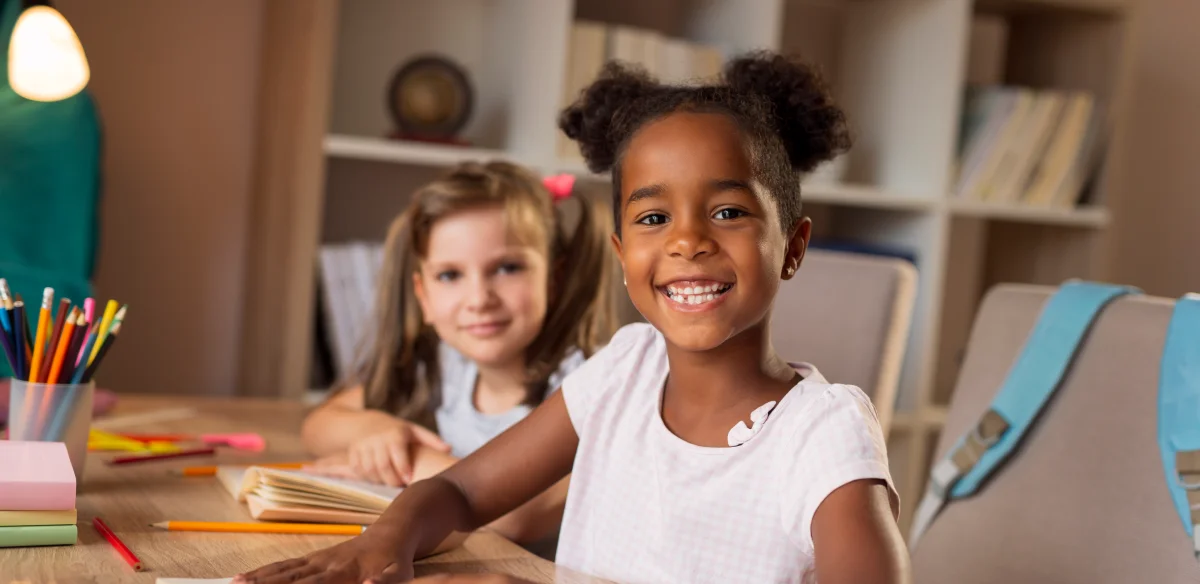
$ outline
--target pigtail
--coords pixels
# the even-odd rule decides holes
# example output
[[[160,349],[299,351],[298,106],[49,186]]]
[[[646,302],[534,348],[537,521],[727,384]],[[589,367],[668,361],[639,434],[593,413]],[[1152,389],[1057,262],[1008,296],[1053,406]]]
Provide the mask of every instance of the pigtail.
[[[555,221],[559,232],[553,253],[551,297],[541,332],[526,352],[530,378],[536,382],[531,385],[527,403],[537,404],[544,397],[547,379],[558,367],[569,351],[580,350],[586,358],[595,353],[614,333],[617,325],[614,297],[611,293],[615,259],[611,254],[608,238],[612,231],[612,221],[598,203],[578,194],[572,194],[555,205]],[[577,202],[579,217],[573,232],[568,237],[563,231],[563,205],[568,201]]]
[[[415,293],[413,279],[417,264],[412,227],[416,205],[392,221],[387,234],[374,309],[374,331],[361,351],[355,381],[363,386],[366,408],[385,410],[402,418],[425,423],[434,395],[431,388],[439,387],[439,369],[437,361],[437,336],[424,324]]]

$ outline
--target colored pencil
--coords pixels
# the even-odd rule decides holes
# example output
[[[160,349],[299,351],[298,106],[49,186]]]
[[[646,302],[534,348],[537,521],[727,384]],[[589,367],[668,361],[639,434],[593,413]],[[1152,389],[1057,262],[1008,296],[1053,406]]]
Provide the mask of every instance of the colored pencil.
[[[94,324],[94,314],[95,302],[93,298],[89,297],[84,300],[83,307],[86,319],[89,327]]]
[[[76,309],[76,317],[75,326],[65,354],[60,378],[55,383],[69,383],[73,376],[75,369],[76,358],[88,333],[86,321],[82,310]]]
[[[59,306],[56,314],[53,328],[48,339],[48,348],[39,373],[39,379],[45,380],[48,378],[51,363],[54,354],[57,349],[59,339],[69,311],[71,307],[70,299],[62,298],[59,302]]]
[[[27,379],[27,364],[26,362],[27,354],[26,350],[27,346],[24,334],[24,302],[19,298],[14,302],[12,339],[13,338],[14,351],[17,361],[14,373],[18,379]]]
[[[114,465],[132,464],[134,463],[155,461],[173,458],[210,455],[216,454],[214,446],[194,449],[182,450],[176,452],[158,453],[154,454],[133,456],[120,456],[110,459],[107,464]]]
[[[123,322],[124,312],[124,307],[118,313],[118,317],[114,320],[111,329],[108,333],[107,337],[103,339],[103,344],[95,355],[86,369],[82,378],[82,382],[85,383],[92,381],[96,370],[99,366],[112,346],[117,340]]]
[[[117,310],[117,302],[114,300],[109,300],[106,306],[101,322],[101,327],[99,331],[99,344],[94,348],[89,360],[89,364],[96,359],[96,356],[106,339],[113,319]]]
[[[89,355],[97,339],[98,334],[98,323],[90,327],[87,338],[79,352],[71,380],[71,383],[76,384],[81,383],[84,375],[88,368],[83,358],[85,354]]]
[[[248,533],[279,533],[304,534],[358,535],[363,533],[367,526],[363,525],[335,524],[273,523],[202,522],[198,521],[166,521],[152,524],[152,527],[173,531],[239,532]]]
[[[51,324],[51,314],[54,292],[53,288],[48,287],[44,289],[42,304],[38,314],[37,329],[33,347],[33,355],[30,362],[28,381],[32,383],[38,383],[42,362],[44,358],[46,340]]]
[[[0,325],[5,333],[11,334],[11,296],[5,279],[0,278]]]
[[[25,357],[26,361],[25,365],[27,370],[28,364],[28,360],[32,354],[32,344],[33,338],[28,320],[29,312],[30,308],[26,305],[20,316],[21,331],[24,337],[25,347]],[[20,295],[15,295],[16,300],[21,300],[23,305],[25,304]]]
[[[15,354],[11,336],[6,332],[0,333],[0,345],[2,345],[5,356],[14,375],[17,375],[17,359]]]
[[[73,308],[67,316],[54,353],[49,373],[46,378],[46,382],[52,384],[57,383],[63,367],[64,361],[75,327],[77,308]]]
[[[93,526],[110,544],[135,571],[142,571],[142,563],[137,557],[116,535],[98,516],[93,519]]]
[[[208,466],[200,466],[188,467],[171,472],[182,477],[200,477],[215,476],[218,467],[214,465]],[[236,465],[245,467],[254,466],[276,469],[289,470],[299,470],[305,467],[309,463],[266,463],[262,464],[242,464]]]

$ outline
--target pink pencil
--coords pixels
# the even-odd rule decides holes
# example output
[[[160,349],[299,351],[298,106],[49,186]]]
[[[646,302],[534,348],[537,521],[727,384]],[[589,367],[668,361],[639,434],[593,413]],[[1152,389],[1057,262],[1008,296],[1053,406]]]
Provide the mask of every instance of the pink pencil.
[[[93,318],[95,306],[95,302],[94,299],[89,297],[90,298],[86,298],[83,304],[85,315],[85,319],[89,326],[93,324]]]

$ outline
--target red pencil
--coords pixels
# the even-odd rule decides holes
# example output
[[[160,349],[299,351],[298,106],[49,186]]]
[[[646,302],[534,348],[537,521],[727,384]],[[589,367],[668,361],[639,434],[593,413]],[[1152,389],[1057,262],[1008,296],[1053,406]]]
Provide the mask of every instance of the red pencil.
[[[116,550],[131,566],[136,571],[142,571],[142,563],[137,557],[115,534],[99,517],[93,517],[93,526]]]
[[[206,447],[174,452],[145,455],[117,456],[109,460],[107,464],[116,465],[161,460],[165,459],[192,456],[211,455],[215,454],[215,448],[211,447]]]

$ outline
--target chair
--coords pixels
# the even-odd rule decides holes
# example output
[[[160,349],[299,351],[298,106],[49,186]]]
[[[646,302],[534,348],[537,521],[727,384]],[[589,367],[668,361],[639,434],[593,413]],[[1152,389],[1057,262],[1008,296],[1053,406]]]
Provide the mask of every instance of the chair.
[[[784,358],[812,362],[829,381],[857,385],[872,398],[885,435],[893,412],[896,390],[909,330],[916,291],[917,274],[913,264],[903,260],[863,254],[809,249],[794,279],[783,282],[775,302],[771,328],[774,347]]]
[[[975,496],[948,503],[912,553],[915,581],[924,584],[1042,582],[1067,583],[1200,582],[1200,565],[1169,497],[1157,442],[1157,388],[1160,360],[1174,299],[1129,295],[1112,302],[1098,318],[1082,344],[1065,381],[1012,457]],[[990,291],[978,312],[935,461],[980,417],[1003,382],[1054,287],[1003,284]]]

